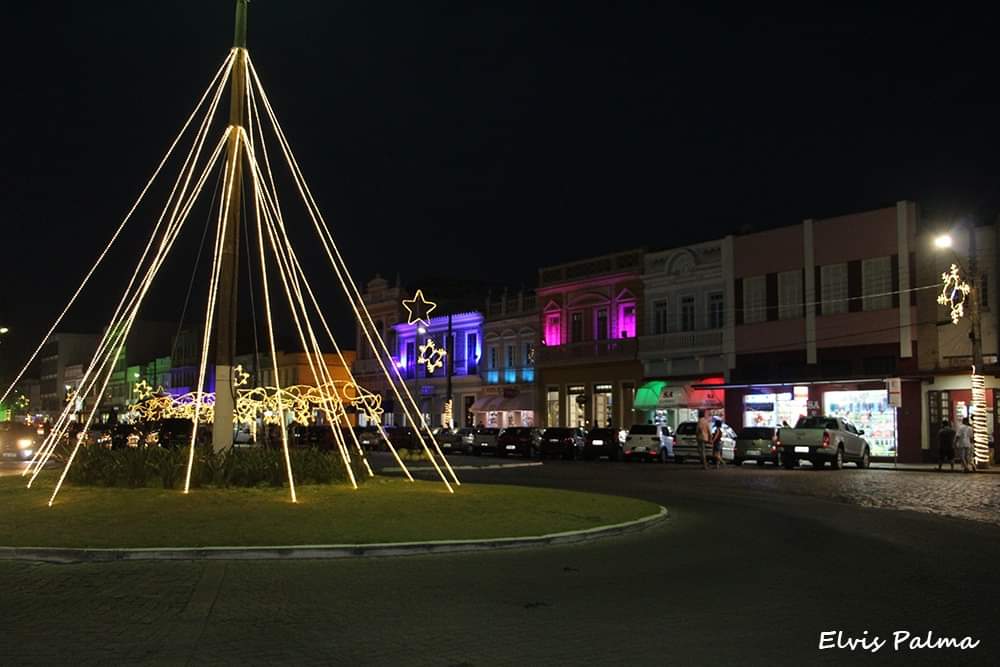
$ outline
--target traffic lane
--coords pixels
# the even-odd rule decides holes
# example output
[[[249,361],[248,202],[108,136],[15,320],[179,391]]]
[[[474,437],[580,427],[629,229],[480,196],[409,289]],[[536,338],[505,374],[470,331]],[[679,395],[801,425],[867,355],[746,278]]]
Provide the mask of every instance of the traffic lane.
[[[616,492],[641,497],[670,507],[670,522],[640,533],[584,545],[485,553],[325,562],[229,562],[213,577],[208,563],[123,563],[65,566],[0,563],[1,611],[18,640],[1,649],[12,661],[26,658],[158,661],[168,658],[206,662],[326,664],[336,661],[364,664],[565,664],[586,662],[616,664],[881,664],[898,655],[889,647],[876,654],[817,650],[821,631],[888,636],[897,630],[981,639],[983,645],[971,652],[905,652],[908,664],[997,664],[994,601],[1000,593],[995,577],[988,576],[1000,555],[993,526],[915,513],[856,507],[817,498],[728,493],[709,472],[664,477],[655,466],[611,469],[596,482],[585,466],[555,466],[472,473],[494,482],[519,477],[518,483]],[[59,633],[35,632],[43,620]],[[695,480],[681,488],[664,482],[673,479]]]
[[[489,480],[499,483],[544,479],[553,484],[582,484],[584,490],[618,493],[628,489],[639,479],[696,495],[708,495],[809,496],[862,506],[917,511],[960,519],[968,519],[1000,525],[1000,475],[899,471],[884,469],[860,470],[850,467],[837,472],[828,468],[819,470],[806,466],[791,471],[771,466],[727,466],[720,470],[703,470],[696,464],[619,463],[547,460],[526,478],[516,469],[504,469],[495,473],[463,469],[460,480],[476,480],[481,473],[490,474]]]

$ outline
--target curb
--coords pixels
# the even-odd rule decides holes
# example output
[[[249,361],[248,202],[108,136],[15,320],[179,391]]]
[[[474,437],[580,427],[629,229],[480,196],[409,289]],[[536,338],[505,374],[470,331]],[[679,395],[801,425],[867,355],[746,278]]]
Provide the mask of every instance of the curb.
[[[0,547],[0,561],[33,561],[64,564],[131,561],[226,560],[295,560],[409,556],[413,555],[446,554],[583,543],[644,530],[667,519],[670,513],[660,505],[658,513],[632,521],[576,531],[570,531],[537,536],[475,540],[446,540],[436,541],[362,544],[243,547],[149,548],[119,549],[46,548],[42,547]]]
[[[535,467],[545,465],[541,462],[525,462],[523,463],[499,464],[480,465],[482,466],[470,465],[457,465],[451,466],[452,470],[460,471],[475,470],[489,470],[517,468]],[[433,471],[436,469],[431,466],[407,467],[410,472],[422,472]],[[402,472],[402,468],[395,466],[393,467],[380,468],[378,472]]]

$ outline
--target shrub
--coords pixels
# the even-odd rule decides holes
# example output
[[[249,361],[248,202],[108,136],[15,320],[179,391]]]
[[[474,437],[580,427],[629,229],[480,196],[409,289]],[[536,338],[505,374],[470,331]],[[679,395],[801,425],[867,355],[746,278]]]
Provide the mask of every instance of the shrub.
[[[114,450],[97,447],[81,447],[68,476],[70,483],[79,485],[145,487],[155,480],[166,489],[177,488],[185,473],[190,450],[186,448],[143,447]],[[192,487],[213,486],[223,488],[231,486],[253,487],[262,486],[283,487],[287,481],[283,449],[258,447],[225,450],[217,453],[208,445],[196,448],[191,478]],[[297,485],[348,483],[348,477],[339,451],[327,452],[316,449],[294,449],[289,453]],[[359,484],[368,477],[362,462],[353,456],[352,469]]]

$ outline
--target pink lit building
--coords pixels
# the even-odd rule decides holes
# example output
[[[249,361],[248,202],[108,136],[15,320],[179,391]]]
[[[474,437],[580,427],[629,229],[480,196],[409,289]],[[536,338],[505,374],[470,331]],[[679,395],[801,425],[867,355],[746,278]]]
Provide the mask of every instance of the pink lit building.
[[[643,375],[642,364],[638,361],[637,332],[641,330],[642,280],[643,251],[635,250],[541,269],[537,294],[541,340],[536,354],[537,382],[540,395],[538,412],[541,426],[603,426],[609,422],[616,426],[629,427],[633,419],[633,404],[636,388]]]

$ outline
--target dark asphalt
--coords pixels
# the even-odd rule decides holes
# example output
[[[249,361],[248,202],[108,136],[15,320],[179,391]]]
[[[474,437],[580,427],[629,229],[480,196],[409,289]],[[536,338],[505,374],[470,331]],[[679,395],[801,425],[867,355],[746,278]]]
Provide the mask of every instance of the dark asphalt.
[[[0,664],[113,664],[426,664],[430,665],[663,664],[998,664],[1000,660],[1000,530],[994,525],[915,511],[861,507],[829,488],[872,480],[877,485],[905,484],[909,495],[923,487],[935,499],[935,486],[959,484],[960,476],[874,471],[776,471],[755,469],[702,471],[693,466],[550,462],[540,467],[462,472],[465,482],[517,483],[630,495],[666,505],[673,515],[667,524],[643,533],[586,545],[494,553],[327,562],[130,563],[64,566],[0,563],[0,610],[7,631],[0,647]],[[982,642],[976,649],[893,651],[891,637],[894,630],[959,638],[970,635]],[[821,632],[833,630],[857,637],[881,636],[891,642],[876,654],[817,648]],[[812,485],[821,490],[818,498],[801,490]]]

